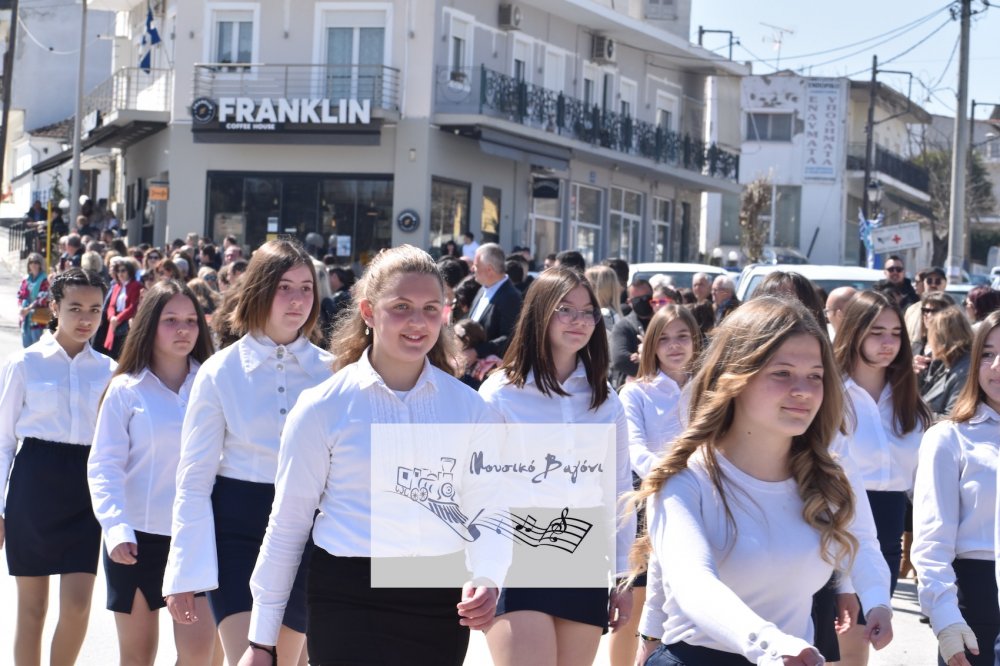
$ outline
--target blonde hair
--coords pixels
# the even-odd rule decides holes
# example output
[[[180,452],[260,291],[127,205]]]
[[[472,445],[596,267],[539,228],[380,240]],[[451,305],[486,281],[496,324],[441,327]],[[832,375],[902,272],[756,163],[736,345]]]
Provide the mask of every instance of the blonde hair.
[[[794,335],[807,335],[819,342],[823,366],[823,398],[816,416],[803,434],[793,437],[789,457],[789,467],[803,502],[802,516],[806,523],[819,532],[823,559],[836,566],[853,560],[859,544],[848,528],[854,516],[854,495],[845,474],[827,449],[843,422],[843,389],[827,336],[807,309],[798,302],[772,297],[759,297],[745,303],[726,318],[714,332],[710,345],[701,357],[698,370],[691,382],[691,397],[688,426],[630,499],[633,508],[642,506],[647,499],[659,493],[669,479],[687,468],[690,457],[701,450],[710,477],[725,509],[727,519],[735,536],[735,522],[727,500],[716,452],[720,441],[732,426],[735,410],[735,400],[784,343]],[[631,556],[635,576],[645,569],[651,544],[647,533],[633,545]]]
[[[966,381],[957,398],[951,413],[950,419],[957,423],[965,422],[974,417],[981,402],[986,402],[988,398],[980,385],[980,378],[983,352],[989,334],[1000,325],[1000,311],[994,311],[985,318],[978,326],[973,341],[970,356],[971,361]],[[993,353],[1000,353],[999,349]]]
[[[585,274],[587,281],[591,284],[601,308],[608,308],[620,315],[622,314],[620,302],[622,287],[619,282],[615,271],[610,267],[602,265],[596,265],[586,269]]]
[[[652,381],[659,373],[659,360],[657,356],[658,341],[664,330],[670,323],[678,319],[682,320],[689,330],[692,340],[693,354],[688,366],[689,368],[694,365],[701,350],[701,331],[689,309],[682,305],[672,304],[663,307],[655,313],[646,328],[637,377],[641,381]]]
[[[404,245],[383,250],[372,259],[364,274],[353,286],[351,292],[354,305],[338,317],[330,338],[329,348],[337,355],[332,368],[335,372],[359,360],[369,345],[373,343],[373,338],[361,314],[359,303],[364,300],[374,303],[381,298],[395,277],[406,274],[430,275],[436,279],[441,287],[442,303],[444,299],[444,281],[433,258],[427,253],[411,245]],[[452,360],[457,352],[451,331],[443,325],[438,338],[426,357],[435,366],[451,375],[457,374]]]
[[[965,314],[959,308],[952,306],[943,309],[933,314],[928,318],[927,327],[927,339],[929,343],[933,337],[936,357],[940,357],[949,368],[971,349],[973,335],[972,329]]]

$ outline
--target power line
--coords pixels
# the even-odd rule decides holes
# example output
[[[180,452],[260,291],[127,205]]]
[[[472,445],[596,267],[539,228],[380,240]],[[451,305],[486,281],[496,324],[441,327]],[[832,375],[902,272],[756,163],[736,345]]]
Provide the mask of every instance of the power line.
[[[912,28],[907,29],[884,40],[850,53],[822,62],[808,65],[811,67],[819,67],[839,62],[870,51],[877,47],[893,41],[902,36]],[[932,15],[921,20],[914,28],[925,23],[935,16]],[[946,24],[951,22],[950,17],[946,22]]]
[[[960,44],[960,37],[956,37],[955,43],[944,68],[940,76],[932,86],[932,89],[936,89],[941,84],[949,69]]]
[[[917,42],[901,52],[884,61],[879,62],[880,66],[889,64],[904,56],[920,46],[951,23],[953,19],[949,18],[947,20]],[[870,68],[867,67],[844,76],[848,79],[863,73],[868,72]]]

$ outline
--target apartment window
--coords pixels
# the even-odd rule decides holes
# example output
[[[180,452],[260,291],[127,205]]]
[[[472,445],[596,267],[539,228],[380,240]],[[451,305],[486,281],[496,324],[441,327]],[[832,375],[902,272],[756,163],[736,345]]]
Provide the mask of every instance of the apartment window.
[[[671,238],[671,227],[673,210],[672,201],[668,199],[653,197],[651,220],[652,224],[652,253],[650,260],[664,262],[670,260]]]
[[[675,121],[677,116],[677,98],[658,90],[656,97],[656,112],[655,121],[658,128],[665,131],[676,131]]]
[[[452,14],[450,32],[448,61],[451,69],[451,81],[455,83],[466,84],[469,77],[469,69],[471,65],[471,54],[473,30],[473,25],[471,21]]]
[[[994,137],[985,144],[987,159],[994,160],[1000,160],[1000,138]]]
[[[557,253],[561,247],[563,190],[561,181],[555,178],[534,178],[532,185],[532,211],[530,217],[532,245],[533,254],[541,261],[549,254]]]
[[[527,82],[530,80],[531,76],[530,72],[531,68],[531,59],[532,43],[515,37],[513,47],[513,55],[512,72],[516,81]]]
[[[747,113],[746,140],[751,141],[791,141],[792,135],[792,113]]]
[[[215,13],[213,59],[217,63],[253,63],[253,11],[221,11]]]
[[[597,104],[596,91],[596,82],[599,75],[599,71],[597,67],[586,62],[583,67],[583,101],[588,108]]]
[[[675,5],[675,0],[644,0],[644,6],[645,18],[656,20],[668,20],[677,18],[677,13]]]
[[[574,183],[572,187],[570,206],[571,234],[570,244],[572,248],[580,252],[588,264],[592,264],[597,260],[600,244],[602,190]]]
[[[629,262],[634,262],[638,261],[639,239],[639,232],[642,220],[642,193],[620,188],[612,188],[610,194],[608,257],[621,257]]]
[[[386,51],[385,28],[386,16],[384,12],[363,12],[337,11],[327,13],[325,36],[326,40],[327,96],[333,99],[346,98],[381,99]]]
[[[632,117],[635,113],[637,93],[637,85],[635,81],[622,78],[619,85],[620,107],[620,115]]]
[[[720,244],[725,245],[740,245],[741,241],[741,229],[739,221],[740,196],[735,194],[721,194]]]
[[[545,88],[555,91],[562,91],[565,87],[565,66],[566,58],[564,54],[558,51],[546,50],[545,56],[544,75],[544,82]]]

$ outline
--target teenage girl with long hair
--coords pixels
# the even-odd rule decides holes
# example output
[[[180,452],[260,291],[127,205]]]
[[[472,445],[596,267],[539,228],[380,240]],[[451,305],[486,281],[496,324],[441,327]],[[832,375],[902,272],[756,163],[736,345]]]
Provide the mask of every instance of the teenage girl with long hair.
[[[604,472],[614,474],[616,493],[623,495],[632,489],[626,419],[620,401],[608,385],[609,351],[599,301],[582,274],[565,267],[555,267],[542,272],[529,289],[508,350],[500,369],[485,381],[479,392],[508,424],[615,424],[615,469]],[[502,666],[536,663],[565,665],[592,663],[602,634],[610,626],[614,631],[627,623],[632,604],[630,589],[608,591],[602,588],[507,588],[501,592],[496,621],[485,631],[494,662]],[[616,526],[616,555],[612,564],[615,576],[627,574],[627,554],[635,537],[635,520],[621,520]]]
[[[645,478],[683,428],[682,413],[687,404],[681,392],[688,381],[701,346],[701,333],[696,321],[688,308],[682,305],[666,305],[656,312],[647,327],[639,361],[639,369],[636,381],[625,384],[619,392],[627,419],[630,457],[635,481]],[[611,636],[611,660],[613,666],[631,666],[634,662],[639,637],[645,640],[659,638],[638,630],[641,612],[646,599],[646,576],[638,576],[633,587],[633,606],[628,625]]]
[[[100,324],[106,285],[100,275],[73,267],[58,276],[51,283],[50,294],[54,331],[45,333],[38,342],[11,357],[0,374],[0,510],[6,490],[6,506],[0,524],[0,546],[6,545],[8,570],[16,579],[18,594],[13,664],[27,666],[41,663],[42,633],[48,604],[49,576],[60,575],[59,617],[50,651],[51,664],[73,665],[85,638],[100,549],[100,528],[90,504],[86,467],[94,432],[99,402],[116,364],[88,344]]]
[[[469,548],[475,579],[463,588],[372,588],[372,557],[443,556],[464,552],[466,542],[413,501],[403,498],[394,512],[391,545],[373,533],[379,528],[372,511],[373,473],[378,462],[371,424],[490,424],[497,420],[476,393],[456,379],[451,365],[454,344],[443,324],[444,282],[430,254],[406,245],[378,253],[354,288],[352,312],[343,312],[332,335],[332,347],[338,350],[334,376],[301,396],[283,432],[275,503],[251,583],[254,599],[249,646],[240,665],[273,665],[279,623],[302,547],[311,533],[315,544],[310,565],[308,650],[311,664],[408,664],[432,666],[461,666],[465,658],[470,629],[481,629],[491,621],[506,560],[495,563],[496,543],[484,539]],[[456,504],[476,508],[474,491],[460,463],[452,480]]]
[[[193,594],[207,591],[228,662],[234,666],[246,648],[252,603],[249,581],[265,531],[273,499],[280,436],[288,414],[301,392],[329,378],[332,357],[307,340],[320,313],[312,259],[297,243],[277,239],[264,244],[252,256],[232,318],[232,326],[243,335],[239,341],[212,356],[202,366],[194,381],[183,424],[172,524],[172,536],[163,590],[172,618],[182,624],[190,624],[199,618]],[[291,663],[297,663],[305,641],[305,566],[298,571],[292,597],[284,616],[280,644]]]
[[[147,290],[135,315],[116,370],[102,402],[88,466],[88,477],[93,507],[104,534],[104,566],[107,582],[107,609],[114,612],[122,664],[154,664],[159,633],[158,610],[166,606],[161,593],[170,540],[171,516],[180,451],[181,429],[194,378],[200,366],[214,351],[203,311],[191,289],[176,281],[164,280]],[[191,625],[173,625],[179,666],[212,663],[215,629],[208,621]],[[204,595],[196,599],[195,612],[206,617],[210,611]]]
[[[845,386],[847,409],[847,434],[839,436],[833,447],[856,469],[868,497],[877,532],[879,544],[890,572],[890,593],[895,591],[902,554],[901,539],[904,528],[908,492],[912,491],[920,441],[931,420],[931,413],[919,396],[910,343],[902,317],[895,304],[881,293],[866,291],[856,295],[844,309],[843,321],[834,342],[834,356]],[[853,664],[866,664],[868,650],[860,635],[860,626],[840,636],[842,659]]]
[[[635,507],[646,503],[649,538],[637,542],[632,561],[641,568],[647,560],[658,563],[662,589],[662,644],[646,664],[735,666],[750,664],[821,665],[823,659],[814,647],[811,614],[814,593],[825,585],[835,570],[850,571],[859,544],[851,530],[855,507],[850,483],[828,448],[843,421],[841,384],[826,334],[802,305],[787,300],[765,297],[746,302],[718,327],[691,383],[690,423],[644,481],[633,501]],[[868,612],[869,626],[879,648],[892,638],[888,609],[880,605]],[[856,572],[862,585],[876,573],[867,569]]]
[[[1000,631],[1000,611],[994,567],[998,456],[1000,444],[1000,313],[994,311],[979,326],[972,345],[970,371],[949,418],[928,429],[921,442],[914,493],[914,538],[911,557],[918,579],[918,595],[922,612],[928,617],[939,642],[939,663],[951,666],[993,666],[993,646]]]

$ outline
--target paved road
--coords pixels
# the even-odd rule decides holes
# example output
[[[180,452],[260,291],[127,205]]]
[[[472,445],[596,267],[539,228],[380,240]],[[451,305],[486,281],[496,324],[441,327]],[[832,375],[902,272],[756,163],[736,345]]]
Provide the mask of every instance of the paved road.
[[[918,623],[918,611],[915,601],[915,587],[912,581],[901,581],[894,600],[896,638],[890,646],[872,656],[871,666],[933,666],[936,662],[936,643],[927,625]],[[103,574],[98,574],[89,630],[78,662],[79,666],[111,666],[117,663],[117,638],[112,614],[105,609],[105,586]],[[20,271],[6,252],[7,245],[5,232],[0,229],[0,359],[5,359],[20,347],[15,297]],[[5,558],[0,557],[0,664],[10,663],[16,612],[16,591],[12,578],[7,575]],[[160,647],[156,666],[171,666],[175,660],[172,642],[172,630],[165,611],[160,617]],[[473,635],[466,666],[488,666],[491,662],[482,634]],[[57,582],[53,580],[49,617],[46,627],[46,641],[51,639],[58,603]],[[602,646],[594,666],[605,666],[609,664],[606,644]]]

